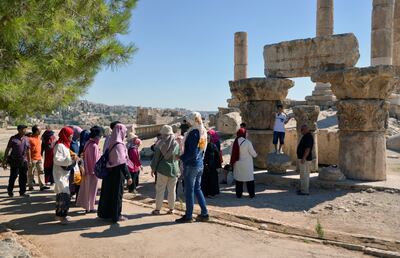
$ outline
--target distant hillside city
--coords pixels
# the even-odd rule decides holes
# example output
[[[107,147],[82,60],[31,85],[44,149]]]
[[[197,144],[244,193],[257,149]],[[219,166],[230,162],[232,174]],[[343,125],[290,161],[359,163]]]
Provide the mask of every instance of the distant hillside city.
[[[27,124],[40,124],[63,125],[67,124],[74,125],[88,126],[99,125],[107,125],[116,120],[126,124],[135,124],[144,125],[168,123],[175,121],[177,117],[181,117],[191,111],[179,108],[171,109],[147,108],[142,107],[121,105],[109,105],[90,102],[86,100],[79,100],[66,107],[60,108],[47,115],[39,115],[27,118]],[[11,118],[6,118],[5,121],[10,125],[14,125],[15,120]]]

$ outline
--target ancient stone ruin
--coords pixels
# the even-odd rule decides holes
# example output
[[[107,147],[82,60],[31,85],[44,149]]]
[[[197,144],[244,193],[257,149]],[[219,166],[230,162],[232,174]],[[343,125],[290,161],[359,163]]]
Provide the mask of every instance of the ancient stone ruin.
[[[317,5],[316,34],[317,37],[325,36],[329,36],[333,34],[334,30],[334,9],[333,0],[324,0],[322,1],[317,1]],[[306,99],[308,105],[315,105],[319,106],[323,109],[326,109],[335,105],[336,98],[333,94],[331,90],[330,85],[325,83],[317,82],[314,90],[311,96],[307,96]]]
[[[316,146],[318,141],[317,119],[321,108],[333,105],[337,106],[339,129],[339,168],[335,169],[335,174],[343,173],[347,178],[361,180],[386,180],[386,143],[385,132],[387,125],[390,103],[400,104],[399,95],[392,95],[398,88],[400,81],[398,68],[391,65],[400,63],[400,54],[393,58],[393,52],[400,53],[400,29],[398,24],[394,25],[393,21],[400,19],[400,6],[393,0],[373,0],[371,67],[361,68],[354,67],[360,57],[357,38],[352,33],[333,35],[333,0],[318,0],[317,17],[317,38],[288,41],[264,46],[265,78],[246,78],[247,56],[247,34],[242,32],[235,34],[235,80],[229,82],[232,95],[231,103],[235,103],[232,107],[239,108],[243,121],[247,123],[249,137],[259,155],[255,161],[255,166],[276,173],[284,173],[287,168],[287,159],[282,157],[280,162],[270,154],[273,150],[272,140],[273,116],[277,104],[285,101],[288,91],[295,83],[287,78],[298,77],[311,77],[316,86],[313,95],[306,99],[308,105],[294,106],[293,111],[297,122],[298,140],[301,136],[299,129],[302,124],[307,124],[314,135]],[[314,152],[313,171],[318,171],[318,149],[314,148]]]
[[[138,107],[137,110],[136,123],[140,125],[170,124],[178,120],[184,116],[184,115],[188,112],[184,110],[172,109],[166,109],[150,108]]]
[[[267,168],[267,163],[265,158],[270,151],[271,153],[272,144],[274,120],[273,114],[276,109],[277,104],[281,103],[287,96],[289,89],[294,86],[294,82],[288,79],[276,78],[250,78],[229,82],[232,94],[239,102],[239,106],[243,120],[248,124],[248,138],[252,141],[258,156],[255,160],[255,166],[259,168]]]
[[[339,123],[339,166],[347,178],[366,180],[386,180],[386,143],[385,132],[387,128],[387,124],[389,103],[387,101],[395,86],[399,83],[398,70],[392,66],[379,65],[365,68],[349,68],[340,70],[321,72],[317,73],[312,76],[313,81],[331,82],[333,92],[339,100],[337,104]]]

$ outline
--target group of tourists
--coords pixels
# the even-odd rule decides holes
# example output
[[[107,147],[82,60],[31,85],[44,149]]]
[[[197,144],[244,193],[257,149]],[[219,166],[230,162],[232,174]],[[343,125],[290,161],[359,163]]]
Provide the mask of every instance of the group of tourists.
[[[127,134],[127,127],[116,120],[106,128],[95,126],[86,131],[77,126],[66,126],[61,129],[57,138],[53,130],[48,126],[40,139],[41,129],[36,125],[32,127],[32,133],[27,134],[27,126],[21,125],[17,127],[18,133],[10,138],[5,153],[3,168],[10,166],[10,176],[7,191],[12,198],[15,181],[19,177],[19,195],[28,198],[26,184],[32,192],[36,174],[40,191],[48,190],[53,184],[56,195],[56,219],[66,225],[70,220],[68,213],[71,203],[71,198],[75,195],[75,205],[84,209],[86,213],[97,213],[98,217],[116,222],[127,220],[121,213],[125,181],[130,193],[137,193],[136,189],[139,183],[139,176],[143,168],[140,159],[139,148],[143,142],[132,132]],[[185,215],[175,221],[179,223],[193,222],[193,211],[195,197],[201,209],[200,215],[196,217],[196,221],[207,221],[209,217],[205,198],[213,198],[220,193],[218,171],[232,172],[235,183],[236,198],[242,198],[245,183],[250,198],[255,198],[254,164],[252,160],[258,156],[252,144],[247,138],[246,124],[242,123],[232,147],[230,163],[222,169],[222,160],[221,142],[218,134],[214,129],[206,130],[200,113],[192,112],[181,125],[182,135],[176,136],[171,126],[167,125],[163,126],[153,147],[154,155],[150,165],[151,173],[155,180],[156,203],[152,215],[161,215],[165,191],[168,191],[168,214],[174,214],[177,186],[182,182],[186,205]],[[299,194],[307,195],[310,165],[312,159],[313,137],[305,124],[301,129],[303,136],[297,150],[299,161],[301,184]],[[281,153],[284,142],[284,125],[288,120],[288,116],[283,113],[283,108],[278,105],[274,129],[274,144],[281,143],[276,153]],[[100,197],[97,210],[95,206],[99,182],[98,168],[100,162],[105,162],[106,174],[102,176]],[[99,141],[104,136],[103,154],[100,152]]]

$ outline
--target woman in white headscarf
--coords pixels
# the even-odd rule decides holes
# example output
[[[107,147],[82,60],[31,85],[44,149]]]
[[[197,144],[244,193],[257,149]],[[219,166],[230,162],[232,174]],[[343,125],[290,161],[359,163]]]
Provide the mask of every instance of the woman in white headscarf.
[[[197,112],[193,112],[186,118],[191,127],[189,131],[185,134],[184,145],[184,154],[179,158],[182,160],[184,169],[185,193],[186,210],[185,215],[181,218],[176,220],[177,223],[185,223],[192,222],[192,218],[194,203],[194,196],[195,194],[201,209],[201,214],[195,219],[198,221],[207,221],[209,217],[205,199],[201,189],[201,179],[203,171],[203,162],[204,154],[207,144],[207,132],[203,124],[201,114]]]

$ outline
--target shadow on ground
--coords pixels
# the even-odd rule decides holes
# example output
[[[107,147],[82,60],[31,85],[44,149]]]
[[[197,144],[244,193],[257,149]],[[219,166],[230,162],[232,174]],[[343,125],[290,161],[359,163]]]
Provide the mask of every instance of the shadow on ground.
[[[246,206],[254,208],[267,209],[265,208],[275,209],[284,212],[301,212],[305,210],[308,210],[320,204],[345,195],[352,191],[340,190],[311,189],[311,194],[308,196],[300,196],[296,194],[296,189],[290,188],[282,188],[274,186],[268,186],[264,184],[256,184],[256,197],[253,199],[248,198],[246,192],[241,199],[236,198],[234,186],[220,185],[221,194],[217,195],[214,199],[206,198],[207,204],[217,207],[237,207]],[[148,182],[144,183],[141,183],[141,186],[138,190],[141,196],[133,198],[137,200],[148,198],[155,198],[155,187],[153,182]],[[182,187],[180,184],[177,199],[179,201],[184,201],[184,195],[182,192]]]

